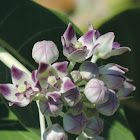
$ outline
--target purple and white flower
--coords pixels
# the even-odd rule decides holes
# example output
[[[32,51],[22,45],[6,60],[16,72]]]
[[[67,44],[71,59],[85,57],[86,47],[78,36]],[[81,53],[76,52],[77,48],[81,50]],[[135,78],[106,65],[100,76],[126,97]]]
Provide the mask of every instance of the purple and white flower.
[[[36,76],[39,81],[41,88],[40,92],[46,96],[47,97],[51,97],[55,102],[60,98],[62,93],[65,93],[71,89],[76,87],[73,83],[69,77],[65,77],[67,76],[67,62],[59,62],[55,63],[52,65],[45,63],[41,62],[39,65]],[[37,85],[36,87],[38,87]]]
[[[34,60],[38,63],[42,62],[50,64],[54,62],[58,59],[59,55],[59,52],[56,45],[51,41],[47,41],[43,40],[45,41],[40,41],[34,44],[34,46],[32,52],[32,56]]]
[[[69,60],[75,62],[82,62],[86,60],[87,59],[92,56],[93,52],[96,47],[97,46],[93,46],[93,40],[94,32],[93,30],[89,31],[86,33],[81,37],[77,40],[76,34],[73,27],[71,23],[69,23],[68,27],[64,33],[61,39],[62,41],[63,49],[63,53],[68,59]]]
[[[17,104],[17,105],[22,107],[26,106],[31,102],[33,98],[36,94],[38,91],[39,93],[39,89],[35,88],[34,86],[35,84],[33,80],[24,72],[19,69],[13,65],[11,69],[11,73],[12,79],[13,84],[0,84],[0,91],[4,97],[6,99],[10,101],[9,104],[9,106],[12,106],[13,104]]]
[[[118,42],[114,42],[114,39],[115,37],[113,32],[110,32],[103,35],[100,35],[99,31],[94,29],[92,24],[90,22],[89,25],[89,31],[91,31],[95,32],[94,37],[93,35],[94,46],[97,46],[94,51],[93,54],[94,60],[95,58],[97,59],[101,58],[102,59],[106,59],[112,56],[120,55],[126,52],[127,51],[131,51],[130,48],[126,47],[120,47],[120,44]]]
[[[121,84],[124,84],[122,83],[128,79],[124,76],[124,75],[126,71],[127,73],[128,69],[118,65],[117,64],[109,63],[109,64],[99,67],[99,72],[100,76],[99,79],[103,81],[104,81],[104,82],[107,86],[109,89],[114,89],[118,88]]]

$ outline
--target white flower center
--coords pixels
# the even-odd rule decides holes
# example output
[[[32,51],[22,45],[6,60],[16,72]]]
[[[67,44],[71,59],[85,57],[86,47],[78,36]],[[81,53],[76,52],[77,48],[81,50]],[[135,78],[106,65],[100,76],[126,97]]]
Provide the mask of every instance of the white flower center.
[[[49,76],[47,80],[47,83],[53,86],[57,83],[56,77],[54,76]]]
[[[76,42],[73,47],[77,49],[83,48],[85,47],[81,44],[83,43],[77,42]]]
[[[25,85],[20,85],[17,90],[18,90],[19,93],[22,93],[26,91],[27,90],[27,86]]]

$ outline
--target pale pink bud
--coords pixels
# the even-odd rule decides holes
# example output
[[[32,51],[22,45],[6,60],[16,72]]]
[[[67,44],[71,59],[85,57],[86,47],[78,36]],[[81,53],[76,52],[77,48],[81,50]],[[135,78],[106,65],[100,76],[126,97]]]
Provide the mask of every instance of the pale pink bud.
[[[47,41],[43,40],[45,41],[40,41],[34,44],[34,46],[32,52],[32,56],[34,60],[38,63],[42,62],[50,64],[54,62],[58,59],[59,53],[59,52],[56,45],[51,41]]]

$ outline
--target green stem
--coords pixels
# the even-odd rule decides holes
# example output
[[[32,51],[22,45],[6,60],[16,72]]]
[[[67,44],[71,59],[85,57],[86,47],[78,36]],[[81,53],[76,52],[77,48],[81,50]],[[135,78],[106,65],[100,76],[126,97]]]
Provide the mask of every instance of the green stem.
[[[59,115],[60,116],[63,118],[64,116],[64,112],[61,111]]]
[[[85,85],[87,82],[84,80],[81,81],[75,85],[80,86]]]
[[[40,110],[39,101],[36,101],[38,108],[39,115],[40,125],[41,136],[41,140],[45,140],[43,138],[43,135],[45,131],[45,122],[44,115],[42,114]]]
[[[2,61],[5,65],[11,69],[12,65],[14,65],[25,72],[30,76],[31,74],[31,72],[26,68],[16,59],[4,49],[0,46],[0,61]]]
[[[16,59],[4,49],[0,46],[0,61],[2,61],[5,65],[11,69],[12,65],[14,65],[18,68],[25,72],[30,76],[31,76],[31,72],[26,68]],[[36,101],[38,107],[39,115],[40,126],[41,134],[41,140],[43,140],[43,134],[45,131],[45,122],[44,117],[41,112],[40,110],[38,101]]]
[[[74,67],[76,63],[77,62],[70,61],[68,68],[68,72],[71,72]]]
[[[45,115],[48,127],[52,126],[52,122],[50,118],[51,117],[47,115],[46,117]]]
[[[99,58],[95,55],[93,55],[91,61],[92,63],[96,63],[96,62],[98,59]]]
[[[80,88],[80,92],[84,92],[85,88],[86,87],[80,87],[79,90]]]

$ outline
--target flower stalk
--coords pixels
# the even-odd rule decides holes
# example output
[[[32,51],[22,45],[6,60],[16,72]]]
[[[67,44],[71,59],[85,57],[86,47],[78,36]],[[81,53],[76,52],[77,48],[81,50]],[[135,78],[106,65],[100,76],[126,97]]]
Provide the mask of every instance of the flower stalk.
[[[68,68],[68,72],[71,72],[73,69],[76,63],[77,62],[70,61]]]
[[[49,115],[47,115],[45,116],[47,123],[48,127],[51,127],[52,126],[52,122]]]

